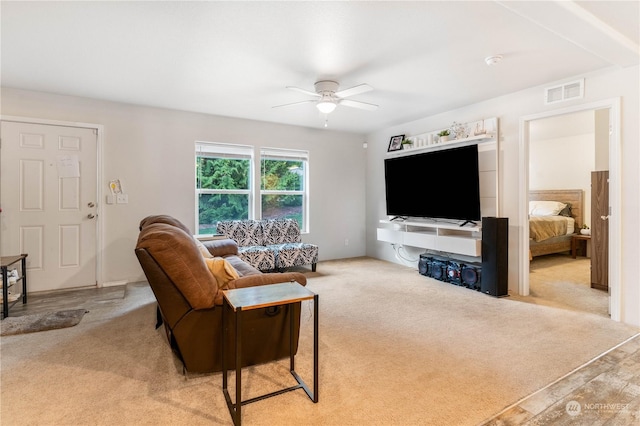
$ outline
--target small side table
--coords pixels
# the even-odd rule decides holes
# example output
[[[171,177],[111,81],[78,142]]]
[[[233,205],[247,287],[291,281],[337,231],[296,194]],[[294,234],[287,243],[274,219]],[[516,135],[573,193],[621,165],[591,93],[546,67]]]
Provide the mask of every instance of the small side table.
[[[235,314],[236,323],[235,338],[235,373],[236,387],[235,404],[231,399],[228,389],[226,351],[224,347],[225,338],[223,336],[222,355],[223,391],[234,425],[241,426],[241,406],[290,391],[302,388],[314,403],[318,403],[318,295],[310,291],[300,284],[293,282],[250,287],[238,289],[224,290],[222,323],[223,331],[226,335],[226,318],[229,307]],[[290,372],[299,384],[244,401],[241,397],[242,329],[242,311],[274,306],[291,304],[311,299],[314,301],[314,335],[313,364],[314,386],[312,393],[306,384],[295,371],[294,352],[293,354],[294,315],[290,315]]]
[[[587,246],[591,238],[591,235],[574,234],[572,235],[571,246],[571,250],[572,258],[576,259],[577,253],[577,245],[578,241],[584,241]],[[585,248],[585,256],[587,255],[586,251],[587,251]]]
[[[18,262],[21,262],[21,275],[17,280],[22,282],[22,303],[27,304],[27,276],[26,261],[27,253],[14,256],[4,256],[0,257],[0,269],[2,273],[2,319],[4,319],[8,316],[9,308],[8,292],[9,284],[8,274],[10,266]],[[18,299],[10,303],[13,306],[18,300]]]

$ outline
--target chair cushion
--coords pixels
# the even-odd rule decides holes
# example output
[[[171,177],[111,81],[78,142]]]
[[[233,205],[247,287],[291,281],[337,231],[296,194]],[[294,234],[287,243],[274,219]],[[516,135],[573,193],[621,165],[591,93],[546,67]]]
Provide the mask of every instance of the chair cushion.
[[[264,220],[262,225],[263,227],[263,235],[264,245],[269,245],[289,243],[297,243],[301,242],[300,230],[298,222],[292,219],[272,219],[270,220]]]
[[[230,255],[238,255],[238,247],[237,243],[233,240],[228,238],[218,239],[201,241],[212,256],[217,257],[224,257]]]
[[[277,252],[276,261],[276,266],[279,268],[283,268],[295,266],[313,264],[318,262],[318,246],[316,245],[303,243],[286,243],[267,246],[269,248]]]
[[[232,221],[220,221],[217,225],[217,233],[221,234],[236,241],[239,247],[242,247],[258,245],[263,245],[263,231],[261,221],[251,220],[234,220]]]
[[[138,239],[137,247],[146,249],[194,309],[201,309],[213,307],[218,287],[216,280],[209,270],[192,236],[178,227],[164,223],[153,223],[143,227]]]
[[[276,252],[271,248],[264,246],[251,246],[247,247],[239,247],[239,257],[247,263],[261,271],[269,271],[276,268]]]
[[[239,255],[228,255],[224,256],[225,260],[231,264],[238,273],[240,277],[245,277],[253,275],[258,275],[262,274],[259,270],[250,264],[239,257]]]

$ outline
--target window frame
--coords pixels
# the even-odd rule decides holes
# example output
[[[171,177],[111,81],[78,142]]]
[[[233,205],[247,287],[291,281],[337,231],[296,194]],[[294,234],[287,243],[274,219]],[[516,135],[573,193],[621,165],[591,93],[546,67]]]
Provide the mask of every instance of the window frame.
[[[212,234],[199,234],[200,224],[199,210],[200,194],[239,194],[248,196],[248,219],[262,218],[262,195],[302,195],[302,223],[300,227],[301,233],[308,233],[309,227],[309,152],[305,150],[263,147],[259,148],[254,146],[225,143],[196,141],[195,146],[194,166],[195,206],[195,230],[198,237]],[[248,189],[241,190],[237,189],[230,190],[226,189],[204,189],[198,187],[198,157],[204,157],[216,158],[249,159]],[[294,191],[280,190],[262,190],[262,162],[263,158],[267,159],[289,161],[304,161],[303,189]]]
[[[211,194],[235,194],[248,196],[248,219],[253,219],[255,216],[255,206],[254,159],[254,148],[251,146],[199,141],[196,141],[195,146],[194,182],[195,190],[195,215],[196,235],[212,235],[210,234],[200,234],[200,219],[199,215],[200,203],[200,195]],[[248,170],[249,176],[247,177],[248,189],[221,189],[199,188],[198,179],[198,157],[220,158],[244,160],[249,160],[249,165]]]
[[[259,217],[262,217],[262,195],[302,195],[302,223],[300,227],[301,233],[308,233],[309,225],[309,152],[305,150],[301,150],[282,148],[276,148],[264,147],[259,149],[259,160],[256,165],[258,169],[257,175],[260,182],[256,185],[259,202],[255,203],[259,211]],[[279,160],[286,161],[300,161],[304,163],[303,172],[303,189],[294,191],[290,190],[262,190],[262,163],[263,159]]]

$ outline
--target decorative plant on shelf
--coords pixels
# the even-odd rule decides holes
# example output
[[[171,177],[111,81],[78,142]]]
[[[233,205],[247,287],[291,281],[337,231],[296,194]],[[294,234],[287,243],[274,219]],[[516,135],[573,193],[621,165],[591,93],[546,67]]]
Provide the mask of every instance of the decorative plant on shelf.
[[[403,147],[409,147],[413,145],[413,141],[409,139],[403,139],[402,143]]]
[[[438,133],[440,143],[441,142],[449,141],[448,140],[450,134],[450,132],[448,129],[444,129],[446,130],[443,130]]]

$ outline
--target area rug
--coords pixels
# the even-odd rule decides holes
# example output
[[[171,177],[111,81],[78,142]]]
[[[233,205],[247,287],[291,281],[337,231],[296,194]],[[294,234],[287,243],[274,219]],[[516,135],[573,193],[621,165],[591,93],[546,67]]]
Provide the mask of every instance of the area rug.
[[[67,328],[77,325],[88,311],[84,309],[74,309],[38,314],[34,314],[16,317],[8,317],[0,322],[0,336],[4,336],[31,333],[55,329]]]

